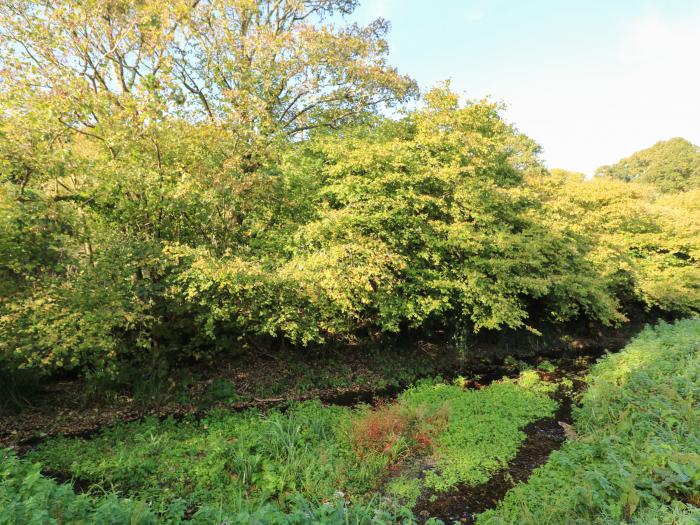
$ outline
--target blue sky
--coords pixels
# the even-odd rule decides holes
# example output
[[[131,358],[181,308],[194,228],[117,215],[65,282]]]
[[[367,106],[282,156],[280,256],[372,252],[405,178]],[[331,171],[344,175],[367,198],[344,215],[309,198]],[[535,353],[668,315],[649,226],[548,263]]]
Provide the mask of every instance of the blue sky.
[[[380,16],[391,21],[390,62],[419,82],[422,90],[450,78],[452,88],[470,98],[492,97],[507,104],[506,118],[542,145],[544,161],[551,167],[561,167],[591,174],[598,166],[612,162],[663,139],[680,135],[700,145],[700,0],[599,0],[577,1],[559,0],[361,0],[361,6],[351,19],[366,22]]]

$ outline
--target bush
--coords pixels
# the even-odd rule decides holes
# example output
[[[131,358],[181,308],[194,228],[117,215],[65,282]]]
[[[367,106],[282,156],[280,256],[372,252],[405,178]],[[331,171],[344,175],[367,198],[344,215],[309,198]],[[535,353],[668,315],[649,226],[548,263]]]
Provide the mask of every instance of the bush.
[[[442,431],[447,423],[449,411],[446,405],[429,411],[426,407],[396,403],[383,406],[377,409],[371,410],[353,421],[351,438],[354,447],[361,458],[367,453],[377,452],[399,456],[414,449],[429,449],[436,435]]]

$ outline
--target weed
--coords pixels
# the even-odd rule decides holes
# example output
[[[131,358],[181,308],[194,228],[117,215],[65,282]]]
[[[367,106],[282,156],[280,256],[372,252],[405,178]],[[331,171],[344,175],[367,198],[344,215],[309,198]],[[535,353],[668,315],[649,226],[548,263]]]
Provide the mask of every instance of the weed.
[[[203,406],[210,406],[219,403],[232,403],[240,400],[240,397],[237,392],[234,384],[230,381],[223,379],[216,379],[208,387],[200,403]]]
[[[420,480],[406,476],[401,476],[390,481],[387,485],[386,493],[408,508],[413,508],[415,505],[421,493],[421,485]]]
[[[556,371],[556,366],[548,360],[546,359],[540,362],[537,366],[538,369],[543,371],[545,372],[552,373]]]
[[[369,452],[386,454],[394,461],[416,449],[429,449],[436,435],[445,427],[448,417],[448,410],[446,406],[434,407],[429,408],[424,406],[397,403],[383,406],[377,409],[368,411],[353,421],[352,430],[352,438],[353,446],[361,459]]]

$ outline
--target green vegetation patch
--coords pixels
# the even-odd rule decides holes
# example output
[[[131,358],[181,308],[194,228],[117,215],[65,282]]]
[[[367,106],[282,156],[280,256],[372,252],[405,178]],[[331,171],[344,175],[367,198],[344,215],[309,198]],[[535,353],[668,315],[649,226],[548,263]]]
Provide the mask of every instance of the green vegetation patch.
[[[415,406],[446,407],[449,415],[446,427],[436,438],[434,444],[435,468],[426,472],[425,486],[437,491],[445,491],[459,483],[476,484],[486,482],[494,472],[504,467],[515,456],[520,445],[525,438],[522,428],[532,421],[552,415],[558,404],[538,387],[545,383],[533,381],[529,376],[526,387],[522,377],[517,381],[503,380],[480,390],[464,390],[458,386],[441,384],[425,385],[407,391],[400,397],[400,402]]]
[[[641,524],[687,524],[700,522],[700,411],[700,320],[685,320],[672,325],[663,323],[654,328],[647,328],[620,353],[606,357],[595,366],[590,375],[590,387],[583,398],[582,406],[575,414],[577,440],[567,442],[560,451],[553,453],[548,463],[536,471],[526,484],[521,484],[511,491],[497,509],[483,513],[478,520],[479,525],[522,524],[539,524],[618,523],[625,521]]]
[[[174,503],[163,513],[156,513],[144,502],[121,498],[114,492],[108,492],[96,497],[75,494],[71,485],[58,483],[41,475],[38,464],[19,459],[9,451],[2,451],[0,466],[0,525],[23,525],[27,524],[56,525],[177,525],[184,523],[195,525],[221,524],[226,525],[348,525],[382,525],[397,524],[410,525],[416,523],[410,512],[404,508],[392,509],[387,501],[375,496],[364,502],[348,502],[338,495],[322,503],[314,503],[300,496],[295,497],[286,511],[273,504],[268,504],[252,509],[246,509],[234,514],[228,513],[219,508],[203,507],[187,520],[182,502]]]
[[[92,494],[107,490],[148,503],[150,509],[161,516],[171,515],[174,508],[189,515],[215,509],[230,515],[256,511],[267,505],[288,513],[298,507],[300,498],[309,505],[321,505],[339,498],[367,506],[377,498],[394,509],[413,505],[423,489],[446,490],[460,482],[480,483],[509,462],[525,436],[521,429],[531,421],[551,414],[557,404],[541,388],[534,387],[536,380],[505,380],[480,390],[466,390],[459,386],[427,381],[406,391],[397,401],[377,409],[324,406],[316,400],[295,405],[287,411],[229,413],[215,410],[202,420],[153,419],[110,427],[91,440],[61,437],[49,440],[29,455],[29,459],[93,485]],[[423,458],[432,466],[420,482],[410,479]],[[390,469],[403,469],[405,474],[390,481]]]
[[[341,407],[324,407],[318,402],[307,402],[293,407],[285,413],[273,410],[266,415],[253,411],[241,413],[214,412],[200,422],[191,419],[158,421],[154,419],[111,427],[92,440],[59,438],[49,442],[30,456],[53,469],[150,502],[154,509],[162,513],[175,502],[183,501],[186,507],[213,505],[231,512],[272,501],[286,507],[299,493],[315,501],[331,498],[337,491],[364,494],[375,488],[380,474],[391,458],[382,454],[368,454],[359,462],[343,430],[351,411]]]

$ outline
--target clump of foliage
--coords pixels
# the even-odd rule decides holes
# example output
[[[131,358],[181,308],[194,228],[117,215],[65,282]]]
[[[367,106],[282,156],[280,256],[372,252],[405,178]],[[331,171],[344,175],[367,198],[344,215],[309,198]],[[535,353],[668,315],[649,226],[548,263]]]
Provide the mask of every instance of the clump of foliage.
[[[427,92],[418,108],[390,120],[381,111],[416,96],[415,83],[386,64],[386,22],[380,20],[365,26],[332,24],[357,6],[350,0],[284,2],[278,9],[267,2],[65,2],[59,6],[31,0],[15,0],[0,7],[0,51],[6,79],[0,90],[0,246],[3,301],[0,305],[0,360],[5,368],[23,367],[45,373],[75,368],[89,375],[113,374],[124,360],[152,370],[177,360],[204,359],[259,338],[302,346],[410,330],[428,334],[457,325],[470,330],[529,327],[533,312],[559,321],[582,315],[612,323],[624,319],[617,297],[588,256],[591,246],[565,227],[543,220],[543,198],[526,177],[544,173],[536,145],[502,119],[499,106],[486,101],[461,102],[446,86]]]
[[[409,475],[403,475],[389,481],[386,486],[385,491],[389,496],[408,508],[412,508],[416,506],[417,501],[421,494],[423,488],[420,480]]]
[[[697,146],[682,138],[673,138],[666,141],[661,141],[649,148],[639,151],[611,166],[601,166],[596,172],[597,176],[613,178],[628,182],[639,182],[649,184],[662,191],[671,193],[700,188],[700,147]]]
[[[25,523],[64,523],[68,524],[87,523],[101,524],[114,523],[149,525],[159,522],[147,505],[141,502],[118,498],[115,494],[110,494],[97,500],[92,499],[86,495],[76,495],[70,485],[57,483],[42,476],[38,464],[19,459],[9,451],[1,450],[0,455],[0,523],[10,525]]]
[[[353,446],[362,459],[367,452],[379,452],[400,458],[411,453],[415,449],[429,449],[435,436],[443,430],[448,420],[448,409],[447,405],[431,410],[424,406],[408,405],[404,403],[392,403],[367,412],[353,421],[351,437]]]
[[[448,415],[448,422],[443,431],[438,434],[433,441],[435,468],[426,472],[424,483],[427,488],[440,492],[446,491],[460,483],[474,485],[488,481],[493,473],[506,466],[515,455],[526,435],[521,431],[528,423],[552,415],[558,404],[539,389],[533,389],[525,380],[522,387],[519,381],[504,380],[479,390],[464,390],[458,386],[444,384],[426,385],[407,390],[399,399],[408,406],[421,407],[425,410],[435,410],[443,406]]]
[[[607,177],[592,183],[546,173],[534,142],[503,120],[500,106],[487,101],[462,101],[444,85],[427,92],[414,108],[387,117],[385,111],[417,96],[416,84],[387,64],[386,21],[343,25],[342,17],[357,8],[356,0],[291,1],[273,4],[264,0],[104,2],[13,0],[0,6],[0,60],[3,64],[0,103],[0,368],[45,373],[77,369],[88,377],[115,376],[124,362],[149,370],[166,370],[172,363],[215,358],[217,352],[284,344],[307,347],[407,332],[428,336],[440,331],[523,328],[532,330],[541,318],[558,322],[583,317],[609,323],[623,322],[630,300],[684,314],[699,310],[697,198],[689,182],[678,203],[659,194],[643,176],[626,183]],[[686,175],[686,162],[677,155],[666,163]]]
[[[625,304],[640,304],[665,311],[690,315],[700,312],[700,209],[700,190],[690,190],[684,193],[661,195],[650,185],[634,182],[623,182],[607,178],[596,178],[591,181],[555,173],[547,177],[531,179],[531,183],[540,189],[546,202],[541,217],[556,228],[564,228],[590,248],[583,255],[596,269],[599,279],[607,283],[608,289]]]
[[[592,370],[589,379],[590,386],[583,397],[581,408],[575,411],[575,427],[578,437],[553,454],[547,464],[536,471],[527,483],[518,486],[510,492],[496,510],[484,512],[477,520],[480,525],[543,523],[557,524],[586,523],[606,524],[628,522],[641,524],[696,523],[700,516],[700,510],[694,506],[700,493],[700,415],[697,409],[700,396],[700,321],[693,319],[647,328],[620,353],[603,358]]]
[[[42,371],[77,368],[94,372],[114,372],[116,361],[134,359],[151,366],[174,352],[177,358],[203,357],[203,353],[228,348],[246,333],[282,331],[290,340],[308,341],[310,328],[282,319],[306,298],[279,301],[278,286],[294,287],[296,282],[267,272],[285,259],[284,241],[309,214],[307,181],[290,178],[277,170],[285,151],[316,128],[347,126],[415,95],[415,83],[385,63],[387,22],[378,20],[366,26],[332,24],[330,19],[354,11],[355,0],[294,1],[274,6],[268,2],[66,2],[59,5],[29,0],[15,0],[0,6],[0,60],[3,64],[0,94],[0,248],[2,365],[30,367]],[[249,298],[219,332],[196,323],[189,317],[198,306],[183,287],[180,253],[189,249],[220,258],[225,272],[239,274],[237,293]],[[276,313],[268,325],[260,319]]]
[[[121,498],[114,492],[103,492],[98,496],[76,495],[70,484],[60,484],[41,475],[39,464],[19,459],[9,451],[2,451],[0,467],[0,525],[13,525],[31,523],[77,525],[88,523],[98,525],[178,525],[184,523],[195,525],[209,525],[213,523],[232,525],[247,525],[251,523],[262,525],[306,525],[311,523],[322,525],[345,525],[350,522],[359,525],[387,525],[399,523],[409,525],[417,522],[406,508],[395,508],[382,499],[374,497],[367,502],[350,503],[337,496],[319,505],[299,496],[294,497],[286,512],[272,503],[230,514],[217,507],[201,507],[192,517],[187,517],[185,505],[179,501],[174,503],[163,513],[156,513],[144,502]],[[433,519],[427,523],[436,523]]]

